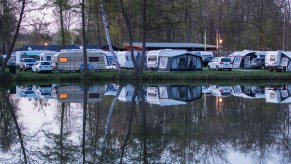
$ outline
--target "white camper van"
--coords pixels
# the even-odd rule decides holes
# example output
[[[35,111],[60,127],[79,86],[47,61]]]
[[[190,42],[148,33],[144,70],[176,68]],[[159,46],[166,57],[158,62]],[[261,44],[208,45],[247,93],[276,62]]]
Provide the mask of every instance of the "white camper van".
[[[56,53],[53,51],[43,51],[39,50],[41,51],[17,51],[15,52],[16,60],[16,64],[19,68],[19,66],[21,59],[26,58],[32,58],[36,60],[37,61],[41,60],[40,59],[40,54],[43,53],[49,53],[51,52]]]
[[[275,70],[280,71],[291,71],[291,63],[290,65],[291,57],[291,51],[267,51],[266,54],[265,61],[265,65],[268,69],[269,67],[271,71]]]
[[[129,51],[118,51],[117,54],[117,59],[119,63],[121,68],[134,68],[133,62],[131,56],[131,52]],[[140,60],[141,62],[142,53],[139,51],[134,51],[134,56],[137,63],[139,66]]]
[[[52,65],[53,70],[64,71],[82,71],[83,69],[83,60],[84,62],[83,56],[83,52],[79,51],[78,52],[72,51],[74,52],[61,52],[54,55],[53,54]],[[88,61],[87,69],[96,71],[99,70],[106,69],[106,66],[104,58],[105,58],[105,54],[99,51],[90,51],[88,52],[87,53],[87,63]]]
[[[52,62],[52,56],[57,53],[59,52],[53,51],[47,51],[49,52],[44,52],[39,55],[40,57],[40,61],[45,61]]]

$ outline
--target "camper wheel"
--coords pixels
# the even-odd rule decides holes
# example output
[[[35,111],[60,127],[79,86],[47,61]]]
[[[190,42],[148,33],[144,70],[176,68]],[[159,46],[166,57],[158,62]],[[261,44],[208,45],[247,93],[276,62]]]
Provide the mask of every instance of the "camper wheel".
[[[218,66],[216,66],[216,70],[219,71],[220,70]]]

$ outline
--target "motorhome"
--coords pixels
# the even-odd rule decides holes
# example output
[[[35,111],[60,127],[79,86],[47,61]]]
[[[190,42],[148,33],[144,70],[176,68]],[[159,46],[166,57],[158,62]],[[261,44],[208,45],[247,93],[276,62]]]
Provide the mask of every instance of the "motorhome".
[[[131,52],[129,51],[118,51],[117,54],[117,59],[119,63],[121,68],[126,68],[130,69],[134,68],[133,62],[131,56]],[[141,61],[142,53],[139,51],[134,51],[134,56],[137,64],[139,65]]]
[[[40,61],[47,61],[52,62],[52,56],[57,53],[59,52],[53,51],[46,51],[48,52],[44,52],[40,54]]]
[[[280,71],[291,71],[291,63],[290,65],[291,57],[291,51],[267,51],[266,54],[265,61],[265,65],[267,69],[268,67],[271,71],[275,70]]]
[[[60,52],[54,55],[53,54],[52,65],[53,70],[62,71],[72,71],[70,72],[78,71],[82,71],[83,69],[83,63],[84,61],[83,52],[79,51],[75,51],[69,52]],[[105,56],[103,52],[99,51],[88,51],[87,54],[87,63],[88,61],[87,69],[89,70],[96,71],[106,69]]]
[[[21,60],[21,59],[26,58],[32,58],[36,60],[37,61],[41,60],[40,59],[40,55],[41,53],[45,53],[54,52],[52,51],[17,51],[13,53],[15,55],[16,59],[16,64],[19,68],[19,64]]]

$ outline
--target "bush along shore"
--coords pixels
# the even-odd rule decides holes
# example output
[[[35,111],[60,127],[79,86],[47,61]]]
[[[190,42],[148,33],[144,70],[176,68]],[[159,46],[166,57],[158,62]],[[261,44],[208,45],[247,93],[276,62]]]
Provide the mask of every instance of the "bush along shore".
[[[252,80],[269,81],[291,81],[291,72],[271,72],[267,70],[244,70],[222,71],[210,71],[206,69],[202,71],[188,72],[164,72],[148,71],[144,71],[143,74],[136,75],[133,70],[122,70],[122,72],[119,76],[117,71],[113,70],[107,71],[93,72],[81,73],[77,72],[72,73],[68,72],[38,73],[32,73],[31,71],[21,72],[16,71],[16,74],[12,74],[6,71],[0,78],[1,78],[0,82],[3,83],[17,82],[15,83],[24,82],[43,82],[52,83],[73,82],[96,81],[111,81],[115,82],[122,81],[134,81],[138,80],[149,81],[174,81],[178,82],[187,81],[231,81],[235,82],[248,80]]]

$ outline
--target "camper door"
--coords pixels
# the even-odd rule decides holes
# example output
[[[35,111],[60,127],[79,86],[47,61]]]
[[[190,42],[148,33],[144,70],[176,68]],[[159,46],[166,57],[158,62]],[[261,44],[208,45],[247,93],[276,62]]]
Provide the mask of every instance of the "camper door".
[[[233,68],[240,68],[240,66],[242,58],[241,56],[235,56],[234,59]]]
[[[251,56],[245,56],[243,62],[243,68],[250,68],[251,60],[250,62]]]

